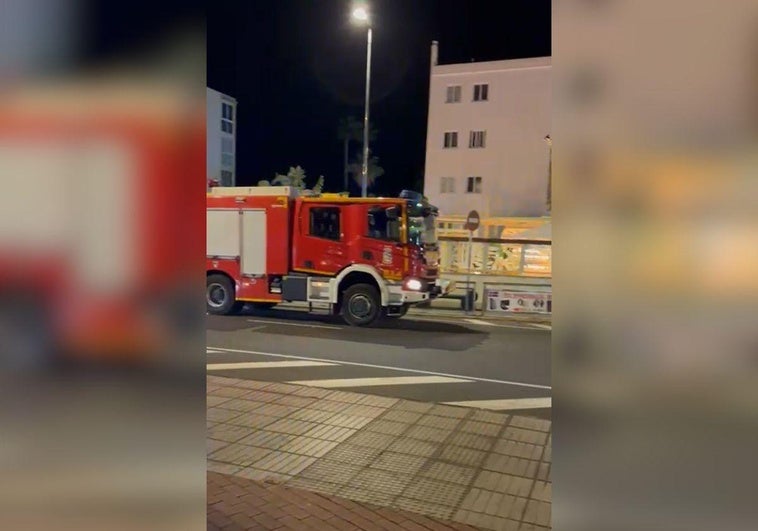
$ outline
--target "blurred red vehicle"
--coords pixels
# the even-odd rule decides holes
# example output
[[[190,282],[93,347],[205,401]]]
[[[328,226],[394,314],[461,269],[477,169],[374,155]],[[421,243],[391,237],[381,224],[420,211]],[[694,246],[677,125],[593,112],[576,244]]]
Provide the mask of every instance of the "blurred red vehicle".
[[[0,169],[4,186],[0,203],[0,345],[3,361],[24,364],[60,355],[131,362],[166,353],[189,325],[183,318],[193,307],[192,285],[200,284],[204,241],[205,115],[203,101],[182,93],[174,87],[103,81],[58,87],[49,85],[4,93],[0,99]]]

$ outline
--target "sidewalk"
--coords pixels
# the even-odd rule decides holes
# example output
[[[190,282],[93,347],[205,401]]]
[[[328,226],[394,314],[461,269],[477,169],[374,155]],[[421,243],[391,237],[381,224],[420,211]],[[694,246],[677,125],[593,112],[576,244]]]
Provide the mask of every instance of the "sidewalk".
[[[247,479],[238,476],[208,472],[208,531],[239,529],[290,531],[348,531],[359,529],[370,531],[381,531],[398,529],[412,531],[476,531],[473,527],[462,524],[446,522],[405,511],[398,511],[355,502],[341,498]]]
[[[284,384],[208,376],[209,522],[222,529],[306,529],[310,523],[327,522],[336,529],[463,529],[458,523],[485,529],[542,530],[550,528],[551,422],[524,416]],[[375,511],[389,522],[383,527],[368,517]],[[364,517],[366,521],[350,521],[348,512]],[[333,511],[324,513],[326,502]]]

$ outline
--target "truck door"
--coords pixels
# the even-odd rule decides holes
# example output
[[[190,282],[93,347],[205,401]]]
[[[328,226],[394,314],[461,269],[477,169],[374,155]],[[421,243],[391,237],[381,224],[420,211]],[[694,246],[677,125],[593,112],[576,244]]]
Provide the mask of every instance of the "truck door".
[[[403,275],[404,251],[401,240],[401,224],[399,208],[390,206],[370,206],[366,211],[364,224],[365,230],[365,235],[362,253],[363,262],[373,266],[380,272],[384,278],[392,280],[400,280]]]
[[[294,253],[294,260],[293,269],[300,271],[328,275],[334,275],[344,266],[346,254],[346,245],[343,227],[344,221],[342,207],[335,205],[311,204],[305,203],[301,212],[300,223],[300,237]]]

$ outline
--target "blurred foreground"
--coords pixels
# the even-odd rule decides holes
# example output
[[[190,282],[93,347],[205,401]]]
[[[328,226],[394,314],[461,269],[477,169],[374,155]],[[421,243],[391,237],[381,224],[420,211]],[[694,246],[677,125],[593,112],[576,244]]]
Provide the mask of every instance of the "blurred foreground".
[[[95,3],[35,1],[2,3],[4,55],[0,65],[0,171],[4,188],[0,198],[0,365],[2,440],[0,526],[4,529],[203,529],[205,525],[205,421],[202,283],[205,132],[205,41],[200,25],[192,24],[177,34],[151,24],[149,41],[135,31],[118,33],[124,42],[110,36],[100,20],[109,18]]]
[[[758,10],[755,2],[674,1],[658,3],[622,1],[562,2],[554,6],[555,99],[554,118],[554,300],[558,301],[554,317],[554,523],[560,530],[654,529],[721,530],[755,528],[756,508],[751,498],[754,466],[749,466],[758,436],[758,397],[756,371],[758,347],[754,310],[758,293],[758,223],[755,199],[758,188],[758,116],[755,95],[758,90]]]

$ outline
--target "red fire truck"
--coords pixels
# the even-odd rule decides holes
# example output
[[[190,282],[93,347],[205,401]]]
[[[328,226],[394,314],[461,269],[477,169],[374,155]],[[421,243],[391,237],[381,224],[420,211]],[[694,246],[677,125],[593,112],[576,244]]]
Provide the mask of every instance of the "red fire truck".
[[[247,302],[258,308],[270,308],[281,302],[303,302],[328,308],[332,314],[340,314],[349,325],[368,326],[380,317],[402,317],[410,306],[427,301],[451,289],[450,283],[439,278],[435,217],[438,211],[419,195],[406,191],[398,198],[351,198],[335,194],[305,195],[290,187],[213,187],[207,195],[207,275],[206,296],[207,312],[214,314],[238,313]]]

